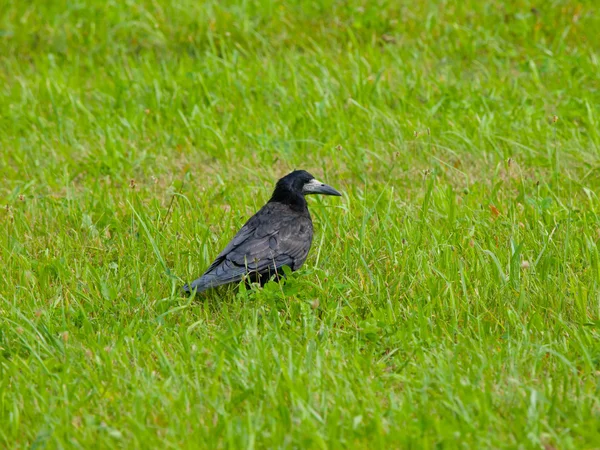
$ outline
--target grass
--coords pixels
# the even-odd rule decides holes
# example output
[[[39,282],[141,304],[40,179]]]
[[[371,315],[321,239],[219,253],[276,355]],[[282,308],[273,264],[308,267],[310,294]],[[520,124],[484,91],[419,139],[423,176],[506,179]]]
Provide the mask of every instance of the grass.
[[[220,1],[163,0],[132,2],[9,0],[0,5],[0,354],[0,446],[10,448],[458,448],[600,448],[600,198],[600,22],[595,1],[365,1],[277,2],[270,0]],[[244,221],[268,199],[276,179],[294,168],[303,168],[345,193],[343,198],[310,198],[316,236],[307,264],[284,285],[268,284],[264,289],[224,288],[194,301],[180,296],[179,286],[201,274]]]

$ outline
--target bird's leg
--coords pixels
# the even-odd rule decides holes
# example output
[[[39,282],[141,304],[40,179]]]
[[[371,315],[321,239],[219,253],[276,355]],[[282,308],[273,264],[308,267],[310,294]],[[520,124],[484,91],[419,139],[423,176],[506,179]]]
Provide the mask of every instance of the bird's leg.
[[[272,279],[278,282],[280,282],[285,279],[285,274],[282,270],[278,270],[274,267],[272,267],[265,273],[249,272],[246,278],[246,283],[249,288],[252,283],[259,283],[261,287],[265,287],[263,286]]]
[[[262,287],[268,282],[270,278],[267,274],[263,274],[256,272],[249,272],[245,278],[246,287],[250,289],[252,284],[254,283],[258,283]]]

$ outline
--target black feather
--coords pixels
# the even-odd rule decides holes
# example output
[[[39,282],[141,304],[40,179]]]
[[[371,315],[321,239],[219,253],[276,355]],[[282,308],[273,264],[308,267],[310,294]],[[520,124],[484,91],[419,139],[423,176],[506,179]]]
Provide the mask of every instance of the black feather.
[[[302,188],[315,178],[306,171],[295,171],[279,180],[269,202],[250,218],[201,277],[190,284],[184,286],[184,291],[189,293],[194,291],[199,292],[218,286],[241,281],[247,275],[253,281],[266,281],[275,274],[281,274],[282,266],[287,266],[293,271],[301,267],[305,261],[312,243],[313,227]],[[321,185],[333,191],[336,196],[340,194],[327,186]]]

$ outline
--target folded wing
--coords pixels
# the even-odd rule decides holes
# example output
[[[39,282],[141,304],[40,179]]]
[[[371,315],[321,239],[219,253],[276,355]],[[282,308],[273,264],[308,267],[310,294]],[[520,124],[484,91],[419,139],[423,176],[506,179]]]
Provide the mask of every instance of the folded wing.
[[[310,216],[299,216],[295,214],[289,214],[289,207],[278,203],[268,203],[251,218],[241,229],[201,277],[183,288],[189,292],[195,289],[200,292],[209,288],[242,280],[245,275],[250,273],[268,276],[275,274],[277,270],[286,265],[296,271],[305,261],[312,242],[313,231]]]

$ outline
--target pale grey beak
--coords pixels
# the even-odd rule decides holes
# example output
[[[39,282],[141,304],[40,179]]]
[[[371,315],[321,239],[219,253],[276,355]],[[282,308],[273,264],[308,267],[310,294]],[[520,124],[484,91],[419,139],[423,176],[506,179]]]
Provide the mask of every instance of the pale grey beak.
[[[337,190],[332,187],[321,182],[315,179],[313,179],[307,183],[303,187],[302,192],[304,195],[315,194],[329,195],[338,196],[342,196]]]

